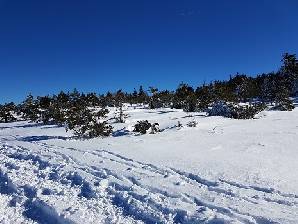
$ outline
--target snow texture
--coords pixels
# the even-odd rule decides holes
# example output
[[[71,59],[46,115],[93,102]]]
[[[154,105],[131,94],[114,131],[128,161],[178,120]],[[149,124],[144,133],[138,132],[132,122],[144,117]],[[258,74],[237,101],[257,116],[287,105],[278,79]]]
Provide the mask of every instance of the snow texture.
[[[62,128],[52,125],[43,125],[25,122],[18,122],[0,125],[0,223],[38,223],[42,224],[97,223],[204,223],[215,224],[228,223],[291,224],[298,223],[298,149],[297,145],[298,125],[298,109],[291,112],[265,111],[250,120],[236,120],[220,117],[208,117],[203,113],[186,113],[180,110],[166,109],[151,110],[126,106],[125,113],[129,115],[125,123],[115,123],[113,119],[115,111],[111,107],[110,122],[114,127],[114,133],[111,137],[86,140],[75,139]],[[141,120],[147,120],[151,123],[159,123],[160,133],[142,135],[132,132],[134,124]],[[188,127],[187,123],[196,121],[196,127]],[[178,128],[178,120],[181,124]]]

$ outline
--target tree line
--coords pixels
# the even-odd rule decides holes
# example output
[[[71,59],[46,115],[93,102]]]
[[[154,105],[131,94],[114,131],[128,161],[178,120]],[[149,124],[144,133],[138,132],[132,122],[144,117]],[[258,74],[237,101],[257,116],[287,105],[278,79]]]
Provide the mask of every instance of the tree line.
[[[34,122],[41,122],[45,124],[55,124],[63,126],[68,130],[72,130],[76,136],[90,138],[100,136],[109,136],[112,132],[112,128],[105,119],[109,111],[106,107],[117,107],[117,115],[116,120],[119,122],[124,122],[125,115],[123,111],[123,104],[126,103],[133,105],[138,104],[148,105],[150,109],[165,107],[169,107],[178,109],[182,109],[187,112],[203,111],[207,112],[211,115],[217,115],[217,112],[228,114],[226,116],[238,119],[243,119],[252,118],[254,114],[262,110],[268,105],[272,105],[274,109],[281,110],[292,110],[294,106],[290,98],[297,95],[298,91],[298,62],[295,54],[291,54],[285,53],[282,58],[282,65],[278,71],[259,75],[255,77],[251,77],[247,75],[238,73],[225,81],[215,81],[201,85],[195,88],[185,83],[181,83],[175,91],[161,90],[151,86],[147,92],[142,86],[130,93],[119,90],[113,93],[109,91],[105,94],[88,93],[88,94],[78,92],[76,89],[71,92],[66,93],[62,91],[58,94],[34,97],[30,93],[22,103],[15,105],[13,102],[0,105],[0,122],[13,122],[20,118]],[[239,103],[248,103],[244,106],[239,106]]]

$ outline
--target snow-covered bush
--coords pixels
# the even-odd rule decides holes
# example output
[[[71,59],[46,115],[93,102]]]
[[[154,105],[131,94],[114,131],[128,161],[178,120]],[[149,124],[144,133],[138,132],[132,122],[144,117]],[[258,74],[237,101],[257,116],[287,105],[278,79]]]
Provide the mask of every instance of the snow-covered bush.
[[[69,114],[69,116],[66,120],[66,130],[72,130],[77,137],[92,138],[103,136],[109,136],[112,132],[112,128],[111,126],[107,124],[107,122],[102,120],[106,115],[109,111],[106,109],[102,109],[99,111],[95,112],[87,108],[76,108],[76,110]]]
[[[197,121],[193,120],[194,121],[189,121],[187,124],[188,127],[196,127],[198,123]]]
[[[147,131],[151,134],[157,134],[155,133],[159,132],[159,125],[158,123],[154,123],[152,124],[147,121],[149,120],[145,120],[141,121],[138,121],[136,125],[135,123],[134,130],[132,131],[137,132],[138,132],[142,134],[146,134],[147,132]]]
[[[182,123],[179,121],[177,123],[177,127],[179,128],[183,127]]]
[[[244,105],[234,104],[230,103],[230,104],[222,102],[217,102],[209,111],[209,116],[220,116],[237,119],[251,119],[258,113],[266,108],[265,104],[258,103],[250,105]]]
[[[251,105],[246,105],[242,106],[236,105],[230,106],[231,110],[231,118],[238,119],[250,119],[254,118],[255,115],[265,109],[267,107],[263,104],[255,104]]]
[[[208,110],[208,115],[211,116],[216,116],[231,117],[231,109],[226,103],[222,101],[217,101],[219,102],[214,103],[211,109]]]
[[[7,103],[9,104],[1,105],[0,106],[0,122],[9,123],[7,122],[12,122],[17,120],[14,113],[15,109],[15,105],[12,103]]]
[[[151,134],[155,134],[160,131],[159,126],[159,124],[157,123],[153,123],[155,124],[151,124],[150,131],[149,133]]]
[[[147,130],[149,130],[150,129],[152,125],[147,121],[149,120],[145,120],[141,121],[138,121],[136,125],[135,123],[134,130],[132,131],[137,132],[138,132],[142,134],[146,134]]]
[[[125,115],[123,111],[123,107],[122,104],[118,107],[117,108],[115,112],[115,117],[114,117],[116,122],[123,123],[125,123]]]
[[[285,99],[276,104],[273,108],[270,109],[272,110],[287,111],[292,111],[295,107],[293,103],[290,99],[286,98],[288,99]]]

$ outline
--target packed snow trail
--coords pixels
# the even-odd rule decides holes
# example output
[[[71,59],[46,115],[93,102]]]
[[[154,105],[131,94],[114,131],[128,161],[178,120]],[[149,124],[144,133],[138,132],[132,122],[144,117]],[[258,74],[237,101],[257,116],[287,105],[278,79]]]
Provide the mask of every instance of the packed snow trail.
[[[28,149],[21,147],[13,147],[6,145],[1,145],[1,152],[0,183],[1,188],[0,193],[5,195],[9,199],[0,211],[4,213],[8,208],[12,208],[16,214],[12,214],[7,220],[0,220],[0,223],[11,223],[13,219],[20,219],[22,223],[27,219],[38,223],[92,223],[96,222],[101,223],[136,223],[130,218],[123,217],[120,210],[112,205],[108,195],[104,195],[107,193],[102,186],[95,187],[91,187],[90,183],[76,172],[72,172],[73,167],[71,167],[63,160],[59,160],[54,164],[44,160],[40,157],[28,153]],[[76,221],[74,222],[64,216],[69,216]],[[61,168],[65,170],[60,172]]]
[[[2,133],[0,133],[0,223],[150,223],[252,223],[269,224],[273,223],[290,224],[298,223],[298,197],[297,193],[282,190],[268,184],[253,184],[249,181],[245,182],[235,178],[230,178],[226,175],[210,178],[197,172],[172,164],[161,165],[153,161],[149,163],[129,156],[116,150],[106,147],[115,142],[119,141],[118,147],[131,147],[130,141],[142,140],[141,136],[113,137],[97,142],[69,140],[61,135],[61,129],[54,126],[35,126],[31,124],[20,125],[16,123],[9,126],[2,125]],[[161,144],[172,135],[177,139],[176,130],[166,127],[164,132],[153,139]],[[199,129],[196,134],[205,134],[205,130]],[[44,135],[45,130],[55,135]],[[235,122],[229,127],[235,130]],[[125,146],[121,139],[129,141]],[[216,130],[207,129],[207,134]],[[224,129],[218,127],[216,131]]]
[[[280,192],[274,189],[258,186],[247,186],[224,180],[212,181],[206,180],[194,174],[181,171],[173,168],[161,169],[151,164],[147,164],[129,159],[117,154],[100,149],[86,152],[78,149],[56,146],[38,142],[28,143],[24,146],[12,145],[1,142],[1,186],[5,183],[1,190],[1,194],[6,193],[10,198],[8,206],[19,207],[18,211],[22,213],[22,217],[41,223],[48,223],[44,220],[52,220],[52,223],[70,223],[75,222],[106,223],[121,222],[126,223],[138,220],[147,223],[207,223],[211,222],[246,223],[294,223],[297,217],[298,201],[298,196]],[[287,213],[285,218],[273,217],[272,208],[278,214]],[[83,153],[80,162],[71,155],[75,153]],[[253,208],[252,212],[247,210]]]

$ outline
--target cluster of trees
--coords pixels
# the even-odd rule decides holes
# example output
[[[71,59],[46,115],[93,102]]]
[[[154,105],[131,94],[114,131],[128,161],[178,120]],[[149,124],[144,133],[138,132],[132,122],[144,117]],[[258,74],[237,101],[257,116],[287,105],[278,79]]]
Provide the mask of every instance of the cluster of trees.
[[[14,111],[16,111],[16,107],[14,103],[7,103],[9,104],[0,105],[0,122],[5,123],[12,122],[17,120],[15,116],[14,115]]]
[[[289,98],[298,94],[298,64],[295,54],[284,54],[282,59],[283,65],[277,72],[272,72],[267,74],[263,74],[253,77],[238,73],[234,76],[230,76],[230,79],[226,81],[216,81],[199,86],[195,89],[187,84],[181,83],[175,91],[170,91],[166,90],[160,91],[157,88],[149,87],[149,91],[145,91],[141,85],[138,91],[134,90],[133,93],[125,93],[120,90],[113,94],[109,92],[101,98],[105,105],[112,106],[119,106],[119,102],[124,102],[132,104],[140,103],[144,104],[148,104],[150,108],[169,107],[180,109],[190,112],[197,111],[205,111],[215,103],[220,101],[234,104],[238,104],[240,102],[250,102],[251,104],[256,102],[269,103],[276,105],[276,109],[287,110],[293,109],[293,105]]]
[[[258,75],[257,77],[250,77],[244,74],[237,74],[226,81],[216,81],[199,86],[195,89],[187,84],[181,83],[175,91],[164,90],[160,92],[157,88],[151,87],[146,92],[141,85],[138,90],[134,89],[133,93],[128,93],[121,90],[114,93],[109,92],[103,95],[99,95],[95,93],[84,94],[76,90],[67,93],[61,92],[57,95],[39,97],[35,98],[30,94],[19,106],[11,103],[0,105],[0,122],[11,122],[21,118],[35,122],[41,122],[45,124],[54,124],[66,126],[66,130],[72,130],[77,136],[84,137],[108,136],[112,131],[112,127],[104,120],[109,111],[105,107],[117,107],[116,122],[125,122],[125,117],[123,109],[123,103],[138,104],[146,104],[152,109],[162,107],[168,107],[182,109],[188,112],[201,111],[207,111],[211,114],[221,110],[229,109],[227,114],[232,118],[241,119],[251,118],[255,113],[263,109],[265,104],[273,104],[275,109],[284,110],[292,110],[294,107],[290,97],[298,94],[298,62],[295,55],[287,53],[283,55],[281,68],[276,72]],[[248,102],[249,106],[242,107],[238,106],[240,102]],[[209,111],[212,106],[217,110]],[[220,110],[217,105],[222,105]]]
[[[54,124],[64,126],[68,132],[68,130],[72,130],[76,136],[90,138],[101,136],[109,136],[112,132],[112,128],[104,119],[109,111],[103,107],[98,106],[100,105],[98,96],[92,93],[86,95],[75,90],[67,93],[61,92],[57,95],[49,96],[45,96],[34,98],[30,93],[27,97],[21,104],[17,105],[10,103],[0,107],[1,114],[0,115],[2,121],[6,122],[10,122],[19,118],[32,121],[33,122],[40,122],[44,124]]]

